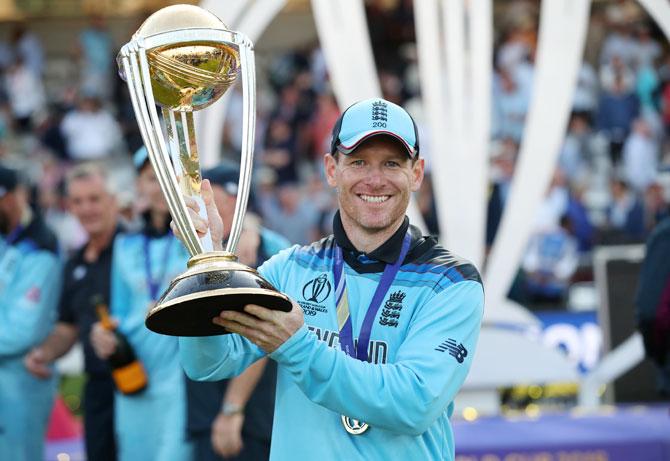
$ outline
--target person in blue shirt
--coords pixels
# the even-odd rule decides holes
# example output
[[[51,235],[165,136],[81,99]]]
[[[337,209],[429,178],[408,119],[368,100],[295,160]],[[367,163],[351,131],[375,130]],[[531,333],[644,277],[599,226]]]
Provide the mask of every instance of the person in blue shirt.
[[[201,461],[226,459],[240,461],[267,460],[269,456],[274,404],[277,369],[276,363],[265,358],[258,361],[233,379],[214,382],[200,382],[187,379],[188,418],[187,429],[194,446],[194,459]],[[257,216],[247,211],[237,251],[238,258],[241,263],[255,268],[281,250],[290,246],[290,242],[277,233],[262,227]],[[239,173],[237,169],[221,165],[203,172],[203,177],[209,180],[212,187],[213,199],[224,225],[224,241],[228,239],[232,223],[237,195]],[[250,202],[249,209],[255,208]]]
[[[191,459],[191,446],[186,437],[186,401],[185,378],[178,361],[176,338],[157,334],[147,329],[144,323],[146,314],[166,288],[172,279],[185,270],[188,257],[185,247],[171,234],[169,227],[169,211],[154,172],[147,159],[146,149],[142,148],[136,154],[134,160],[139,173],[137,184],[140,199],[144,201],[147,208],[143,215],[144,227],[141,232],[120,234],[115,238],[112,257],[110,314],[117,322],[117,328],[127,339],[148,374],[148,387],[139,394],[125,395],[119,392],[115,393],[115,427],[119,460],[153,460],[182,461]],[[115,336],[96,322],[91,333],[91,341],[98,356],[106,360],[116,349]]]
[[[57,251],[58,246],[56,237],[37,214],[31,210],[28,200],[28,188],[22,181],[17,171],[0,166],[0,460],[29,461],[43,459],[46,430],[57,385],[55,373],[47,379],[40,379],[32,375],[23,365],[23,357],[30,349],[43,341],[52,329],[57,315],[57,304],[61,287],[62,267]]]
[[[334,126],[331,152],[325,156],[326,182],[337,190],[339,210],[334,219],[334,234],[309,246],[294,246],[269,259],[258,270],[270,283],[293,299],[293,308],[288,314],[249,304],[242,312],[224,310],[212,321],[233,333],[216,337],[178,338],[181,364],[192,379],[219,380],[239,374],[258,359],[268,356],[279,365],[270,460],[316,460],[366,459],[403,460],[454,460],[454,437],[449,420],[455,399],[472,363],[483,313],[484,293],[477,269],[422,234],[406,217],[410,194],[419,188],[424,175],[424,160],[418,156],[419,146],[414,122],[403,108],[382,99],[369,99],[350,106]],[[221,234],[221,222],[212,203],[211,188],[205,182],[202,189],[209,219],[197,218],[197,203],[187,201],[201,236],[209,229],[214,237]]]

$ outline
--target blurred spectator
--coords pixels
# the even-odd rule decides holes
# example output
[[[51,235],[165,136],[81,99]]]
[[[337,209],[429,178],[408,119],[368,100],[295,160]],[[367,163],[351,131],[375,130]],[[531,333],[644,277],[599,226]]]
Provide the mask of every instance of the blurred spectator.
[[[577,267],[578,261],[578,244],[571,232],[571,224],[568,216],[562,216],[557,226],[540,231],[532,236],[522,263],[522,268],[525,273],[526,289],[531,302],[536,303],[562,303],[566,295],[570,280]]]
[[[573,112],[582,113],[586,115],[591,120],[596,111],[598,100],[598,94],[599,86],[597,74],[591,65],[585,60],[581,66],[578,75],[578,79],[573,98],[572,107]]]
[[[44,54],[42,46],[36,35],[29,30],[25,22],[17,22],[14,26],[11,32],[11,41],[14,51],[15,59],[21,60],[36,78],[41,79],[44,71]]]
[[[54,375],[46,379],[39,379],[29,373],[23,365],[23,356],[33,347],[43,341],[53,326],[61,286],[62,268],[57,252],[57,241],[55,235],[48,229],[39,215],[32,211],[29,205],[29,189],[22,181],[17,171],[0,166],[0,326],[0,423],[0,460],[43,460],[46,429],[58,381]]]
[[[656,69],[650,64],[639,64],[637,68],[635,88],[636,93],[640,102],[641,111],[654,113],[658,111],[658,104],[657,100],[660,83]]]
[[[93,14],[90,18],[90,23],[79,35],[76,47],[76,53],[80,60],[80,87],[83,93],[94,95],[104,100],[108,99],[111,94],[112,84],[111,79],[114,75],[112,67],[114,63],[114,46],[112,38],[106,26],[104,18],[101,14]]]
[[[603,65],[600,69],[600,82],[602,91],[611,93],[615,91],[615,86],[620,85],[624,93],[634,90],[636,78],[632,67],[631,67],[625,63],[620,55],[616,54],[612,56],[610,61]]]
[[[591,250],[595,239],[595,230],[590,218],[588,210],[583,201],[583,190],[580,186],[576,185],[570,188],[569,193],[566,215],[570,222],[571,232],[576,239],[578,244],[578,249],[580,253],[585,253]]]
[[[666,201],[663,187],[658,182],[654,182],[648,186],[644,194],[644,219],[645,227],[649,232],[664,219],[670,215],[670,204]]]
[[[568,127],[568,131],[559,155],[558,165],[565,175],[569,184],[585,182],[590,173],[592,157],[591,146],[591,130],[589,125],[588,118],[584,113],[573,113]]]
[[[612,200],[607,212],[607,226],[606,230],[608,233],[605,240],[610,241],[605,243],[625,243],[642,241],[645,235],[644,222],[644,211],[642,202],[630,189],[628,185],[625,181],[618,179],[611,180],[611,192]]]
[[[621,60],[622,64],[629,66],[633,66],[635,59],[636,45],[631,35],[629,26],[625,25],[620,17],[612,17],[621,13],[608,13],[608,17],[610,24],[609,28],[610,32],[607,35],[603,43],[600,56],[600,65],[602,66],[612,62],[612,59],[616,56]]]
[[[147,207],[143,212],[144,227],[140,233],[119,233],[115,239],[112,258],[110,311],[117,324],[117,328],[127,339],[148,374],[148,386],[140,394],[130,395],[115,393],[115,430],[120,460],[158,460],[187,461],[191,459],[191,444],[187,441],[186,424],[186,401],[185,378],[177,357],[177,337],[155,334],[145,327],[146,314],[167,287],[170,281],[183,271],[188,259],[186,249],[172,234],[169,229],[170,215],[156,176],[148,161],[146,148],[135,154],[135,162],[138,172],[137,187],[140,199]],[[115,336],[98,322],[92,327],[91,342],[97,355],[106,360],[116,349]]]
[[[329,151],[330,146],[330,141],[332,128],[340,115],[340,111],[334,96],[330,93],[326,93],[318,96],[315,111],[310,121],[309,130],[309,135],[310,141],[309,146],[310,158],[316,161],[319,165],[324,153]]]
[[[656,179],[658,172],[658,159],[660,148],[656,139],[653,135],[649,124],[643,118],[637,118],[634,123],[632,131],[625,143],[623,149],[623,154],[622,169],[623,177],[628,183],[638,194],[642,194]]]
[[[266,225],[271,229],[286,237],[293,244],[305,245],[314,240],[314,236],[317,235],[317,229],[319,214],[310,197],[304,196],[301,192],[299,185],[293,182],[288,182],[277,185],[276,194],[269,194],[265,191],[260,197],[260,206]]]
[[[109,180],[101,168],[91,165],[82,164],[70,172],[67,185],[68,203],[70,209],[87,232],[89,239],[65,264],[63,289],[60,299],[59,320],[45,341],[28,353],[24,360],[25,367],[38,378],[46,379],[52,376],[50,365],[69,351],[78,339],[84,347],[84,367],[87,377],[83,393],[84,427],[86,454],[88,460],[116,461],[116,447],[114,433],[114,385],[108,364],[95,355],[89,338],[92,326],[97,322],[96,299],[109,304],[113,239],[117,231],[118,219],[118,210]]]
[[[637,31],[637,35],[635,45],[635,58],[636,62],[639,67],[653,67],[662,54],[662,48],[658,42],[652,37],[650,28],[648,24],[644,23],[638,26]]]
[[[80,98],[76,108],[67,113],[60,124],[61,131],[66,141],[68,157],[73,160],[93,160],[107,157],[123,148],[120,125],[107,110],[103,108],[100,99],[93,95],[85,95]]]
[[[43,84],[40,77],[31,70],[25,63],[22,58],[17,58],[7,71],[5,78],[5,84],[11,110],[17,129],[21,133],[25,133],[30,131],[33,127],[37,115],[46,108],[46,99]]]
[[[597,128],[610,140],[610,156],[613,166],[619,163],[624,142],[629,133],[633,121],[639,114],[639,103],[638,99],[634,93],[627,89],[622,77],[616,76],[611,90],[604,90],[600,99],[597,117]]]
[[[636,315],[638,327],[643,337],[646,355],[651,358],[658,370],[658,391],[660,395],[666,398],[670,397],[670,263],[670,218],[664,218],[653,231],[646,244],[646,253],[640,275],[636,299]]]
[[[495,137],[500,138],[508,137],[513,139],[517,144],[521,139],[525,123],[525,119],[528,109],[530,101],[530,93],[519,85],[513,74],[508,70],[504,69],[500,69],[495,78],[493,102],[494,108],[494,122],[493,124]]]
[[[262,155],[263,164],[272,168],[275,172],[279,182],[296,182],[298,179],[298,172],[297,141],[295,134],[290,125],[287,121],[281,118],[276,118],[270,121],[266,139],[266,145]]]
[[[549,189],[538,211],[536,218],[536,227],[539,231],[556,229],[560,224],[561,217],[567,213],[570,197],[565,175],[561,169],[557,168],[554,173]]]
[[[493,244],[498,229],[509,192],[514,173],[518,148],[518,144],[512,138],[507,138],[494,145],[491,173],[491,191],[489,196],[487,209],[486,242],[488,248]]]

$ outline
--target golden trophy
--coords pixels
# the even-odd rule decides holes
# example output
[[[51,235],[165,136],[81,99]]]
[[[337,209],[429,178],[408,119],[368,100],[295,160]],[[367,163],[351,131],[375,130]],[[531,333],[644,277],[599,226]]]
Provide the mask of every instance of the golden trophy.
[[[208,336],[228,333],[225,329],[211,322],[223,310],[241,310],[248,303],[288,312],[292,306],[287,296],[279,292],[253,269],[238,262],[234,252],[240,237],[251,183],[255,122],[255,85],[254,54],[252,42],[241,33],[229,30],[220,19],[208,11],[193,5],[174,5],[162,9],[151,15],[121,50],[117,58],[121,77],[127,82],[134,111],[151,164],[155,171],[172,216],[190,256],[187,270],[175,278],[147,315],[146,326],[157,333],[181,336]],[[201,176],[195,133],[193,112],[212,105],[234,83],[239,73],[242,77],[243,91],[243,145],[241,153],[237,200],[229,238],[224,251],[214,251],[210,235],[199,238],[185,204],[184,195],[194,198],[200,205],[200,213],[206,219],[206,210],[200,194]],[[162,121],[158,114],[157,105],[161,107]]]

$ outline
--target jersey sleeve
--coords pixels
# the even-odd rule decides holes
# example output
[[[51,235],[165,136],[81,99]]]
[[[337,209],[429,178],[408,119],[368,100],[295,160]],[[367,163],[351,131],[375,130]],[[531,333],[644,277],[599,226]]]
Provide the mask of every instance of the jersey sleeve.
[[[3,293],[0,303],[0,314],[5,313],[0,330],[0,357],[25,353],[33,346],[43,340],[50,331],[57,316],[57,302],[59,298],[61,288],[62,264],[58,257],[51,252],[42,250],[23,255],[12,282]]]
[[[179,354],[181,363],[187,375],[192,379],[200,381],[212,381],[229,378],[239,375],[249,366],[266,355],[264,351],[245,338],[237,334],[230,334],[221,336],[201,337],[179,337]],[[293,249],[285,249],[264,263],[259,269],[259,273],[274,286],[281,290],[281,270]]]
[[[271,355],[289,374],[293,380],[311,401],[331,410],[388,430],[411,435],[421,434],[442,414],[458,392],[468,373],[474,354],[482,319],[484,298],[481,284],[474,281],[464,281],[453,285],[433,297],[416,311],[404,340],[399,347],[394,363],[373,364],[355,359],[321,341],[304,326]]]
[[[110,305],[109,307],[110,315],[120,320],[127,316],[128,311],[130,307],[129,304],[132,299],[132,290],[123,275],[122,261],[123,249],[125,239],[123,235],[119,235],[115,238],[112,256],[110,291]]]

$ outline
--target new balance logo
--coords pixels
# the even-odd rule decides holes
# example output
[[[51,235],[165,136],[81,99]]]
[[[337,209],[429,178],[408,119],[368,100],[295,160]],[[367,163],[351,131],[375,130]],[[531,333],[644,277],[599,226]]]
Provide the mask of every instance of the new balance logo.
[[[441,352],[448,351],[450,355],[454,357],[459,363],[463,363],[465,357],[467,357],[468,353],[466,349],[463,345],[458,343],[453,339],[449,338],[438,346],[435,350]]]

